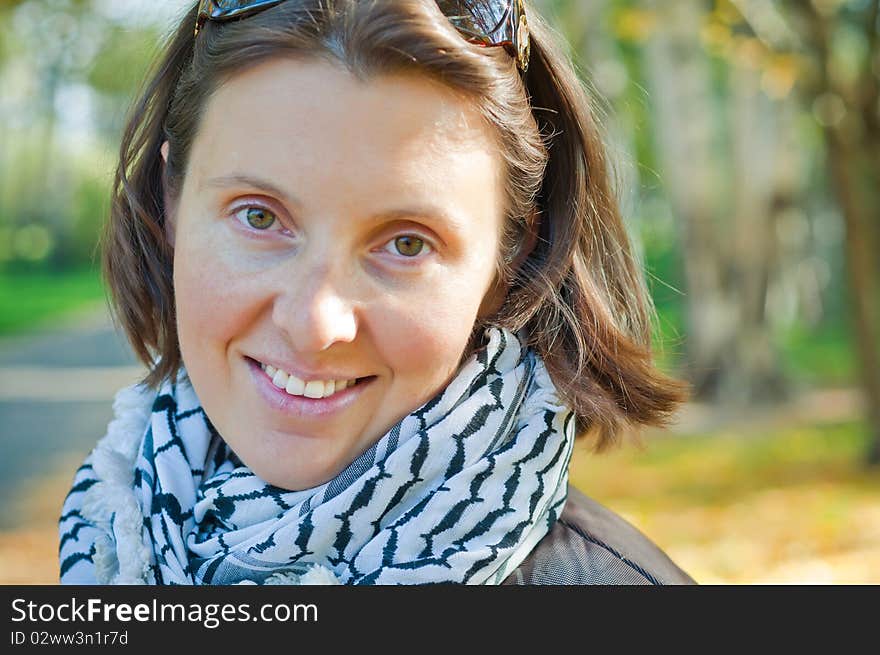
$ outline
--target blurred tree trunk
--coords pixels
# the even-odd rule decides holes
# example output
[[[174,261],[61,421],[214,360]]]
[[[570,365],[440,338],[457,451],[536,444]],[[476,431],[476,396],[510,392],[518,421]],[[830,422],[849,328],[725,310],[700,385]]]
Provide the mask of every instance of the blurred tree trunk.
[[[861,30],[867,46],[857,75],[849,82],[835,70],[832,34],[841,19],[840,13],[819,12],[812,3],[790,3],[790,10],[795,14],[807,47],[818,60],[816,82],[803,86],[808,99],[814,104],[840,103],[844,110],[841,116],[823,121],[828,164],[833,190],[837,198],[845,225],[845,244],[853,327],[872,441],[866,456],[868,465],[880,465],[880,297],[878,259],[877,254],[880,250],[880,132],[880,66],[878,60],[878,33],[880,29],[880,0],[871,0],[857,20],[848,24]]]
[[[730,115],[709,109],[718,104],[710,65],[699,39],[706,6],[697,0],[656,1],[652,4],[662,26],[647,43],[644,52],[656,122],[654,127],[663,174],[663,181],[681,225],[687,299],[686,342],[689,376],[698,397],[742,404],[779,398],[785,389],[771,337],[772,316],[768,315],[767,295],[774,266],[776,243],[774,216],[791,202],[788,182],[779,178],[780,137],[784,134],[777,109],[761,94],[756,73],[745,66],[732,65],[725,92],[732,100]],[[725,149],[718,139],[729,131],[735,156],[727,162],[717,156]]]

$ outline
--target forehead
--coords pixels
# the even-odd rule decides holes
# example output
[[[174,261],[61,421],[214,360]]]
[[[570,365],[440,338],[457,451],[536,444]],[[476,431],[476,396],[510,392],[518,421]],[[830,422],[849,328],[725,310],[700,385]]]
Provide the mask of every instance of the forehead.
[[[347,185],[365,179],[401,185],[432,180],[444,185],[454,183],[450,175],[473,175],[482,169],[481,182],[491,181],[493,188],[500,180],[500,159],[493,132],[471,100],[426,77],[411,73],[376,76],[363,82],[336,64],[318,60],[277,59],[264,63],[227,80],[210,98],[189,159],[197,178],[243,170],[282,180],[292,172],[343,176]]]

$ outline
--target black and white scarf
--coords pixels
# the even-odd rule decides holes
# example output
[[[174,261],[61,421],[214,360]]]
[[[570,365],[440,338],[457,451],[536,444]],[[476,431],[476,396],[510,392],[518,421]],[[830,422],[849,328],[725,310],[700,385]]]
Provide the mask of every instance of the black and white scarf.
[[[203,410],[184,370],[157,392],[137,385],[120,390],[114,402],[115,419],[77,473],[60,518],[60,570],[62,584],[405,584],[447,582],[496,585],[524,560],[558,518],[566,499],[568,467],[574,441],[574,416],[559,398],[541,359],[510,331],[495,327],[485,330],[489,342],[470,357],[447,387],[401,421],[331,481],[307,490],[289,491],[265,483],[240,461],[220,437]]]

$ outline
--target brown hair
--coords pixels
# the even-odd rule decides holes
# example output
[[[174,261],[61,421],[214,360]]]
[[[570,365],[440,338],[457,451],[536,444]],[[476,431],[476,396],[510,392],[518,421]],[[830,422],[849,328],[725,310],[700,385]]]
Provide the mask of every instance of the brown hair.
[[[138,357],[151,369],[143,382],[156,388],[180,367],[172,276],[173,251],[165,232],[165,208],[179,193],[190,149],[210,94],[234,74],[274,57],[322,58],[334,61],[361,78],[415,69],[470,97],[497,133],[508,175],[508,215],[497,274],[508,290],[501,308],[484,322],[528,332],[530,344],[542,357],[554,382],[577,416],[577,434],[594,433],[596,451],[616,440],[623,428],[662,424],[684,397],[684,386],[655,369],[650,350],[651,304],[610,187],[604,149],[586,92],[553,32],[533,9],[529,13],[532,36],[531,65],[523,78],[512,58],[500,48],[482,48],[467,43],[430,0],[289,0],[243,20],[206,24],[194,40],[195,6],[180,21],[133,108],[122,140],[109,220],[102,238],[104,272],[113,300],[114,317],[127,334]],[[163,166],[159,146],[169,141],[169,161]],[[523,260],[522,243],[536,244]]]

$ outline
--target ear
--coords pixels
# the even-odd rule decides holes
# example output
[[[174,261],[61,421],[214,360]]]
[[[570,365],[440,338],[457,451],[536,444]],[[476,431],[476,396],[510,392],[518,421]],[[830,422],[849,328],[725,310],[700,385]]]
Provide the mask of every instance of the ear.
[[[534,249],[537,242],[539,223],[539,215],[537,210],[533,210],[528,219],[522,243],[510,265],[512,271],[517,271]],[[497,274],[492,285],[483,300],[478,312],[478,320],[493,315],[501,308],[509,290],[509,286],[501,281]]]
[[[172,248],[174,247],[175,225],[174,207],[163,182],[163,204],[165,212],[165,234],[168,241]],[[164,141],[160,147],[160,151],[163,161],[163,179],[164,177],[164,167],[167,166],[169,151],[169,145],[168,141]]]

